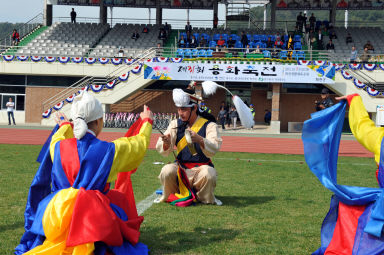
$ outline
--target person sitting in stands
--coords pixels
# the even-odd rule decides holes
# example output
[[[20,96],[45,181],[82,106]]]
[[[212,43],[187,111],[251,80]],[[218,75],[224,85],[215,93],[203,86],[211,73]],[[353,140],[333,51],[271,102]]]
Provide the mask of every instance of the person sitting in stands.
[[[332,40],[329,40],[329,42],[326,46],[326,49],[331,52],[334,52],[335,48],[334,47],[334,43],[333,45]]]
[[[140,36],[137,31],[136,29],[134,33],[133,33],[131,38],[135,40],[137,40]]]
[[[334,29],[330,29],[329,34],[329,39],[333,40],[331,39],[337,39],[337,36]]]
[[[267,48],[272,49],[274,45],[273,46],[273,42],[270,37],[269,37],[266,43],[267,47]]]
[[[258,54],[262,52],[260,50],[259,43],[256,47],[256,49],[252,52]]]
[[[364,48],[367,48],[369,52],[370,51],[374,51],[374,48],[370,41],[366,41],[368,42],[364,45]]]
[[[222,52],[227,53],[229,52],[227,47],[226,46],[225,44],[221,50]]]
[[[222,48],[225,44],[225,41],[222,37],[221,35],[218,41],[217,40],[217,45]]]
[[[185,41],[187,40],[185,40],[183,35],[182,34],[178,42],[178,47],[183,48],[185,48],[187,42]]]
[[[347,8],[348,7],[348,3],[346,2],[344,1],[346,0],[341,0],[337,5],[338,8]]]
[[[203,48],[206,47],[207,43],[207,42],[204,36],[202,36],[199,42],[199,47]]]
[[[350,43],[354,42],[353,41],[352,37],[350,33],[348,33],[346,39],[346,44]]]
[[[193,35],[189,43],[189,47],[192,48],[196,48],[198,44],[198,43],[194,35]]]
[[[227,43],[229,48],[231,48],[235,46],[236,41],[231,38],[233,37],[229,37],[229,39]]]
[[[215,52],[220,52],[221,50],[217,44],[215,47]]]
[[[368,63],[368,62],[370,58],[369,52],[367,47],[365,47],[364,50],[363,54],[360,56],[360,59],[362,63]]]
[[[287,5],[284,0],[280,0],[278,4],[277,5],[278,8],[287,8]]]
[[[248,44],[245,49],[245,55],[250,53],[250,47]]]
[[[120,46],[118,52],[118,57],[120,58],[124,57],[124,51],[122,47],[123,46]]]
[[[148,33],[149,31],[149,29],[147,25],[143,28],[142,33]]]
[[[271,57],[274,58],[278,58],[279,52],[276,46],[275,45],[271,53]]]
[[[278,38],[275,42],[275,45],[276,47],[281,49],[282,48],[284,44],[281,40],[279,36]]]
[[[160,29],[158,37],[159,40],[163,40],[163,44],[164,42],[165,41],[167,37],[166,33],[164,29]]]
[[[350,61],[350,63],[356,63],[357,59],[357,57],[358,51],[357,51],[355,46],[352,46]]]

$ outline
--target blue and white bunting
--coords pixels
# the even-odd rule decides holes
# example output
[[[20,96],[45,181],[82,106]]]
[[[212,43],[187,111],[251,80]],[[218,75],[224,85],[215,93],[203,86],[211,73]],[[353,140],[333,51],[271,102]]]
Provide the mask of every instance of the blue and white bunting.
[[[112,81],[107,83],[105,86],[106,87],[109,89],[113,89],[116,83],[116,80],[114,80]],[[127,74],[129,74],[128,72]]]
[[[56,111],[60,110],[64,105],[64,101],[62,101],[58,103],[54,106],[53,107]]]
[[[122,59],[120,58],[112,58],[111,60],[112,64],[116,65],[120,65],[122,63]]]
[[[314,65],[318,66],[322,66],[326,64],[326,61],[320,60],[315,60],[317,61],[313,61]]]
[[[44,118],[48,118],[50,115],[52,111],[52,108],[49,109],[42,114],[43,119]]]
[[[353,76],[351,74],[344,70],[341,70],[341,73],[344,78],[345,79],[349,80],[353,78]]]
[[[164,63],[168,62],[169,58],[165,57],[158,57],[156,58],[157,62]]]
[[[349,68],[353,70],[357,70],[361,69],[361,64],[359,63],[351,63],[350,65],[349,63]]]
[[[372,64],[366,63],[368,64],[363,64],[364,69],[370,71],[372,71],[376,69],[377,65],[376,64]]]
[[[77,94],[74,94],[70,96],[65,99],[68,103],[72,103],[76,95]]]
[[[45,59],[46,62],[50,63],[55,61],[56,59],[56,57],[48,56],[46,56]]]
[[[345,65],[343,64],[339,64],[341,63],[337,64],[336,63],[332,65],[336,66],[335,67],[335,71],[343,70],[345,67]]]
[[[70,59],[69,57],[60,57],[58,58],[59,62],[65,64],[63,63],[68,63]]]
[[[183,62],[181,61],[184,59],[181,58],[171,58],[172,62],[177,63]]]
[[[103,85],[99,85],[93,84],[95,85],[91,85],[91,87],[92,91],[97,92],[99,92],[103,90],[104,86]]]
[[[20,61],[24,61],[28,60],[28,56],[17,56],[17,59]]]
[[[31,56],[31,60],[34,62],[38,62],[43,58],[40,56]]]
[[[4,60],[10,62],[8,61],[13,61],[14,57],[13,55],[4,55],[3,58]]]
[[[128,79],[129,75],[129,70],[128,72],[121,75],[120,75],[118,79],[121,81],[126,81]]]
[[[366,84],[363,83],[355,78],[354,77],[353,81],[356,87],[362,89],[366,87]]]
[[[384,71],[384,64],[379,64],[380,69]]]
[[[90,58],[85,58],[85,62],[88,64],[93,64],[98,60],[96,58],[88,57]]]
[[[72,59],[72,62],[77,63],[81,63],[83,61],[83,57],[72,57],[71,61]]]
[[[78,93],[80,94],[84,91],[88,91],[89,87],[88,85],[84,87],[79,90]]]
[[[129,65],[135,62],[137,60],[135,59],[127,58],[129,59],[125,59],[125,63]]]
[[[150,58],[148,59],[146,59],[145,62],[148,63],[155,62],[154,59]]]
[[[141,69],[143,65],[144,64],[139,63],[141,64],[139,64],[132,69],[131,70],[132,73],[136,74],[140,73]]]
[[[311,61],[303,60],[298,60],[298,64],[301,65],[307,66],[308,65],[312,62]]]
[[[370,96],[377,96],[381,93],[380,92],[369,87],[368,86],[367,91]]]
[[[100,58],[98,59],[101,64],[107,64],[109,61],[109,59],[107,58]]]

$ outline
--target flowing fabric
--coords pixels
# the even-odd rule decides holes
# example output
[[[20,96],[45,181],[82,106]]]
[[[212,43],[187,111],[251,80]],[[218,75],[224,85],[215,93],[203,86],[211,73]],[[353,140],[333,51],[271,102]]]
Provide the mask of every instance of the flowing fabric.
[[[340,140],[346,107],[346,100],[331,107],[311,115],[311,119],[305,121],[303,128],[302,138],[304,146],[304,152],[306,161],[310,169],[324,186],[335,194],[331,202],[331,208],[323,223],[322,230],[322,243],[320,249],[314,254],[322,254],[330,243],[333,233],[336,228],[334,220],[339,218],[339,207],[338,206],[340,202],[348,206],[367,206],[364,212],[359,219],[358,223],[357,232],[360,231],[360,237],[364,235],[370,236],[367,240],[373,240],[376,242],[376,248],[380,246],[382,237],[382,231],[384,223],[384,202],[383,189],[379,188],[372,188],[341,185],[337,184],[337,163]],[[368,242],[365,240],[359,240],[355,240],[354,254],[364,254],[357,251],[363,251],[358,246]],[[356,241],[360,244],[356,246]],[[323,233],[326,228],[328,230]],[[361,229],[362,225],[365,228]]]

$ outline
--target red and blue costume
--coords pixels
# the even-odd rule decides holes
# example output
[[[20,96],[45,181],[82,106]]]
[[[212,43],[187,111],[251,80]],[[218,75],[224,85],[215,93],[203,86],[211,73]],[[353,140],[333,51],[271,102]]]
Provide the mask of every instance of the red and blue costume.
[[[347,103],[344,101],[334,106],[314,114],[304,123],[302,139],[303,139],[305,157],[308,165],[311,170],[325,187],[334,193],[331,200],[330,209],[323,222],[321,230],[321,247],[313,254],[366,255],[384,254],[384,238],[383,234],[384,220],[384,128],[376,126],[370,119],[359,96],[357,94],[346,97],[350,105],[349,114],[350,127],[357,140],[369,150],[375,154],[375,159],[378,165],[377,178],[380,188],[372,188],[341,185],[337,184],[337,162],[340,139]]]
[[[148,146],[152,129],[152,121],[148,119],[143,120],[139,119],[127,133],[125,137],[120,138],[110,143],[97,139],[90,130],[79,140],[73,137],[73,130],[70,123],[63,123],[59,129],[54,130],[39,155],[40,166],[31,185],[25,213],[25,232],[14,254],[148,254],[147,246],[139,242],[140,226],[144,218],[137,215],[130,179],[130,174],[138,167],[144,156]],[[109,184],[117,179],[116,188],[111,190]]]

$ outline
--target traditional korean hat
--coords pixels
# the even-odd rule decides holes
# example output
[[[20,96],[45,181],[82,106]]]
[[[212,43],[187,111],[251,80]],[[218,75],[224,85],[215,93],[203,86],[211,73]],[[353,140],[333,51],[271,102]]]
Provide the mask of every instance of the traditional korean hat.
[[[188,86],[186,89],[174,89],[173,92],[173,100],[177,108],[178,107],[194,107],[192,106],[204,100],[199,96],[197,94],[196,96],[194,87],[195,83],[193,80]]]

